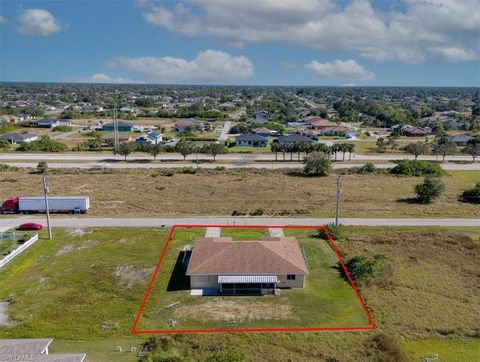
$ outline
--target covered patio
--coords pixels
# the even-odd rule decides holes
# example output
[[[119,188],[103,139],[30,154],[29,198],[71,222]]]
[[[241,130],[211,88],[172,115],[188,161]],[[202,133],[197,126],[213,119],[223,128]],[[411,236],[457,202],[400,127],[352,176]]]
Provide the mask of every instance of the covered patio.
[[[235,276],[218,276],[218,280],[219,290],[221,295],[254,295],[275,294],[276,288],[278,281],[277,276],[259,275],[237,275]]]

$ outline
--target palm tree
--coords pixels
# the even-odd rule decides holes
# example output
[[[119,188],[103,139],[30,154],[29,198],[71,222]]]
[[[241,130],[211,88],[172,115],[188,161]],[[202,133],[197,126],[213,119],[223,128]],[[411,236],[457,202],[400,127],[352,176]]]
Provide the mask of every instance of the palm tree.
[[[355,144],[351,143],[347,143],[347,150],[349,153],[349,161],[351,161],[351,157],[353,152],[355,148]]]
[[[278,153],[280,150],[280,148],[278,142],[275,142],[271,143],[271,152],[274,152],[275,154],[275,160],[277,163],[278,159]]]

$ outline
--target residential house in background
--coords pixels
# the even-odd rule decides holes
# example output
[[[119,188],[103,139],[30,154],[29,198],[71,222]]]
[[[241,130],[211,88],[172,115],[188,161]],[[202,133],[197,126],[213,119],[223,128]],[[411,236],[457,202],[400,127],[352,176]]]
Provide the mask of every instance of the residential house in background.
[[[251,134],[242,134],[235,137],[236,145],[237,146],[242,146],[261,147],[267,147],[268,143],[268,139],[259,135],[250,133]]]
[[[255,134],[266,138],[269,137],[277,136],[278,132],[274,130],[272,130],[265,128],[257,128],[252,132]]]
[[[338,124],[327,119],[321,117],[315,116],[305,117],[305,122],[310,125],[313,129],[318,130],[319,130],[330,127],[338,127]]]
[[[432,134],[431,129],[425,127],[425,128],[420,127],[416,126],[405,126],[401,131],[405,136],[410,137],[425,137]]]
[[[471,140],[475,137],[472,136],[466,135],[459,135],[455,136],[452,136],[448,138],[458,146],[466,146],[470,140]]]
[[[61,124],[59,119],[55,119],[45,118],[46,119],[35,120],[31,121],[30,124],[31,126],[41,128],[54,128],[60,125]]]
[[[302,135],[294,133],[287,135],[278,137],[277,142],[282,145],[293,145],[299,143],[303,143],[308,142],[306,143],[314,142],[309,138],[303,135]]]
[[[103,106],[93,105],[88,104],[83,106],[83,110],[87,112],[100,112],[104,110]]]
[[[29,143],[33,141],[38,140],[38,136],[34,134],[26,133],[10,133],[0,136],[0,140],[5,140],[11,143],[12,144],[18,144],[24,142]]]
[[[136,138],[134,142],[141,145],[149,144],[154,145],[161,143],[163,138],[162,134],[161,134],[157,132],[148,132],[148,133],[137,138]]]
[[[134,126],[132,123],[130,123],[122,121],[118,121],[118,131],[121,132],[133,132]],[[114,123],[103,124],[102,129],[103,131],[112,132],[114,131]]]
[[[198,289],[205,290],[224,295],[253,295],[274,294],[277,288],[304,288],[308,269],[296,238],[290,237],[268,237],[255,241],[234,241],[229,237],[203,237],[195,240],[186,271],[186,275],[190,277],[190,286],[192,290]]]
[[[175,129],[174,127],[175,132],[182,133],[197,131],[203,131],[205,130],[205,126],[203,122],[192,118],[190,119],[180,120],[175,123]]]

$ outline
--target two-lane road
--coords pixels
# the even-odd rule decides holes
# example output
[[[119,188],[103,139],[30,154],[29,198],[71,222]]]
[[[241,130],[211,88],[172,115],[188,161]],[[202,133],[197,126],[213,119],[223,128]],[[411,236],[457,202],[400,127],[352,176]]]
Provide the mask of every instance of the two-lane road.
[[[183,217],[135,218],[73,217],[52,217],[52,227],[156,227],[178,225],[266,225],[270,226],[287,225],[316,226],[331,223],[335,220],[332,218],[316,218],[250,217],[208,216],[194,216],[190,217]],[[480,227],[480,218],[474,219],[450,219],[446,218],[430,219],[426,219],[358,218],[341,218],[340,221],[343,225],[366,226],[441,226],[446,227],[450,226],[463,227]],[[38,223],[45,225],[46,223],[45,217],[41,217],[37,216],[25,216],[4,218],[0,218],[0,228],[9,228],[17,226],[21,223],[26,221]]]

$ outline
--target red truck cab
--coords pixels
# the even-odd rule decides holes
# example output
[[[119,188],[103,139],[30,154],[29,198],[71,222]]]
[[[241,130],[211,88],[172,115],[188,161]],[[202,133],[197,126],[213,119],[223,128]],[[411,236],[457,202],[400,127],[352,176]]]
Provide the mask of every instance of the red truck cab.
[[[4,214],[11,213],[17,213],[18,211],[19,200],[18,197],[12,197],[3,202],[3,203],[0,208],[0,213]]]

